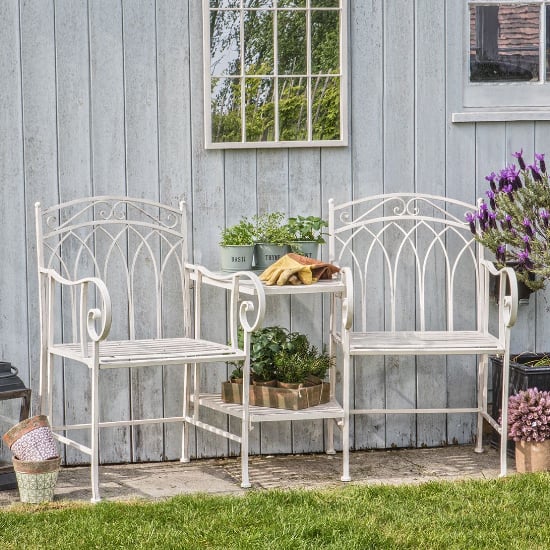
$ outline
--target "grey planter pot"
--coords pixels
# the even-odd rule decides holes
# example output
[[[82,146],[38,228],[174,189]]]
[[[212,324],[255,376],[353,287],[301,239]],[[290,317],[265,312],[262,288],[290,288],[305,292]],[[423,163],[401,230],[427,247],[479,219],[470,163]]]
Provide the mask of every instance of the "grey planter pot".
[[[254,253],[254,245],[231,245],[229,246],[223,246],[220,248],[221,260],[221,269],[224,271],[233,272],[251,270],[252,268]]]
[[[319,259],[319,243],[311,241],[295,241],[291,246],[292,252],[299,254],[308,258],[315,259]]]
[[[255,246],[254,256],[255,254],[255,268],[259,270],[264,270],[283,256],[288,253],[289,247],[285,245],[276,245],[269,243],[257,243]]]

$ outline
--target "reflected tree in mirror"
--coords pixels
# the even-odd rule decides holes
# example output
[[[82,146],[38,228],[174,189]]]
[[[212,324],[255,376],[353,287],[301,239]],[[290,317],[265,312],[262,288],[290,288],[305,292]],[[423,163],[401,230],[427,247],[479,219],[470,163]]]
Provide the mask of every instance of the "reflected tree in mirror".
[[[212,143],[237,143],[337,141],[342,139],[342,102],[341,33],[342,11],[341,0],[278,0],[276,9],[272,0],[210,1],[208,13],[210,34],[210,107],[209,120]]]

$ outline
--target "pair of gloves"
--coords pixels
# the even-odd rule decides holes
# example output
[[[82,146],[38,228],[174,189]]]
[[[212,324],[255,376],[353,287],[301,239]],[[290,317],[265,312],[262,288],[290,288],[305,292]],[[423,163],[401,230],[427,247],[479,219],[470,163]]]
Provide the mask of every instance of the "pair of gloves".
[[[330,279],[334,273],[338,272],[339,268],[331,264],[309,258],[293,253],[289,253],[282,257],[262,272],[259,277],[267,286],[291,284],[295,285],[304,284],[308,285],[318,281],[320,279]]]

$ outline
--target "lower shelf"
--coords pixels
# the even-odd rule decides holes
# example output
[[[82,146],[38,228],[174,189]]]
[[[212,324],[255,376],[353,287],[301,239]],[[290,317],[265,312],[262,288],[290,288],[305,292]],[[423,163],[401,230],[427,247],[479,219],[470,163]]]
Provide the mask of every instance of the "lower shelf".
[[[344,410],[334,398],[327,403],[299,410],[292,410],[254,406],[249,406],[250,420],[252,422],[283,421],[288,420],[306,420],[332,418],[333,419],[339,419],[344,417]],[[223,402],[220,394],[200,394],[199,399],[199,405],[242,419],[243,415],[243,408],[241,404]]]

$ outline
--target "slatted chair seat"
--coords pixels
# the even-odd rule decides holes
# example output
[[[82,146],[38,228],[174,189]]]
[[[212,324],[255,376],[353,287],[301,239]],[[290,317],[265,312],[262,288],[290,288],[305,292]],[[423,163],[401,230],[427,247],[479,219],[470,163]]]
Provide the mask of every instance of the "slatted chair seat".
[[[454,332],[442,331],[403,331],[399,332],[354,332],[350,334],[349,354],[354,355],[398,355],[403,354],[408,355],[439,354],[444,355],[469,353],[482,354],[495,354],[501,351],[502,345],[495,336],[474,331],[458,331]]]
[[[248,487],[248,432],[250,428],[248,394],[244,399],[241,424],[233,426],[240,434],[224,431],[203,421],[197,407],[190,413],[191,386],[198,397],[201,380],[200,368],[226,368],[226,361],[242,361],[245,381],[250,379],[250,333],[261,324],[265,309],[265,298],[262,284],[254,273],[216,274],[187,261],[187,224],[183,202],[174,207],[153,201],[126,197],[102,196],[83,198],[46,208],[36,205],[37,248],[41,339],[39,392],[41,412],[48,415],[55,436],[60,442],[90,456],[91,466],[92,502],[99,501],[100,428],[118,428],[126,441],[142,442],[150,431],[151,424],[182,423],[181,461],[190,460],[190,429],[203,428],[242,444],[242,484]],[[227,333],[216,338],[204,333],[210,327],[207,322],[209,311],[227,303],[229,311]],[[220,283],[223,295],[216,301],[204,300],[202,278]],[[173,389],[165,379],[168,368],[175,381],[174,366],[181,367],[181,375]],[[56,363],[64,368],[65,392],[56,372]],[[167,416],[176,406],[182,412],[176,416]],[[111,447],[122,446],[114,435],[111,440]],[[106,378],[108,369],[112,374],[101,384],[99,374]],[[138,431],[140,423],[149,425],[146,431]],[[125,403],[118,409],[112,406],[114,401]],[[243,284],[251,297],[243,298]],[[109,441],[109,435],[104,432],[102,443]],[[239,327],[244,337],[240,345]],[[131,373],[139,366],[139,375]],[[119,369],[129,368],[128,375]]]
[[[241,349],[235,349],[230,346],[205,340],[185,338],[167,338],[162,340],[152,339],[146,340],[102,341],[99,345],[99,369],[135,366],[168,365],[173,364],[209,362],[215,361],[244,361],[246,355]],[[79,344],[64,344],[51,346],[52,353],[64,357],[92,364],[92,345],[88,343],[88,354],[83,354]]]
[[[502,388],[508,388],[510,331],[516,320],[518,302],[515,272],[509,268],[498,269],[485,258],[483,249],[476,241],[465,219],[466,211],[475,212],[477,206],[445,197],[418,193],[391,193],[361,198],[340,204],[329,200],[329,262],[340,265],[345,291],[338,310],[341,322],[336,338],[342,354],[343,408],[350,414],[442,413],[477,414],[477,453],[482,451],[483,421],[487,421],[500,435],[501,474],[506,474],[507,408],[507,392],[502,395],[500,425],[488,412],[488,356],[495,353],[503,356]],[[475,387],[462,407],[456,406],[456,394],[466,395],[462,388],[433,386],[428,374],[424,380],[416,379],[418,368],[428,355],[477,355],[477,374],[469,373],[464,379],[477,381]],[[498,313],[490,324],[489,279],[492,274],[500,278]],[[439,383],[453,368],[448,369],[448,360],[430,361],[429,366]],[[446,400],[446,406],[430,406],[418,402],[414,391],[422,384],[424,402],[434,395],[438,404]],[[379,405],[387,394],[397,396],[398,402]],[[397,381],[408,388],[379,386]],[[369,409],[369,399],[377,402]],[[373,356],[382,356],[382,360],[374,360]],[[459,368],[468,368],[463,361]]]

